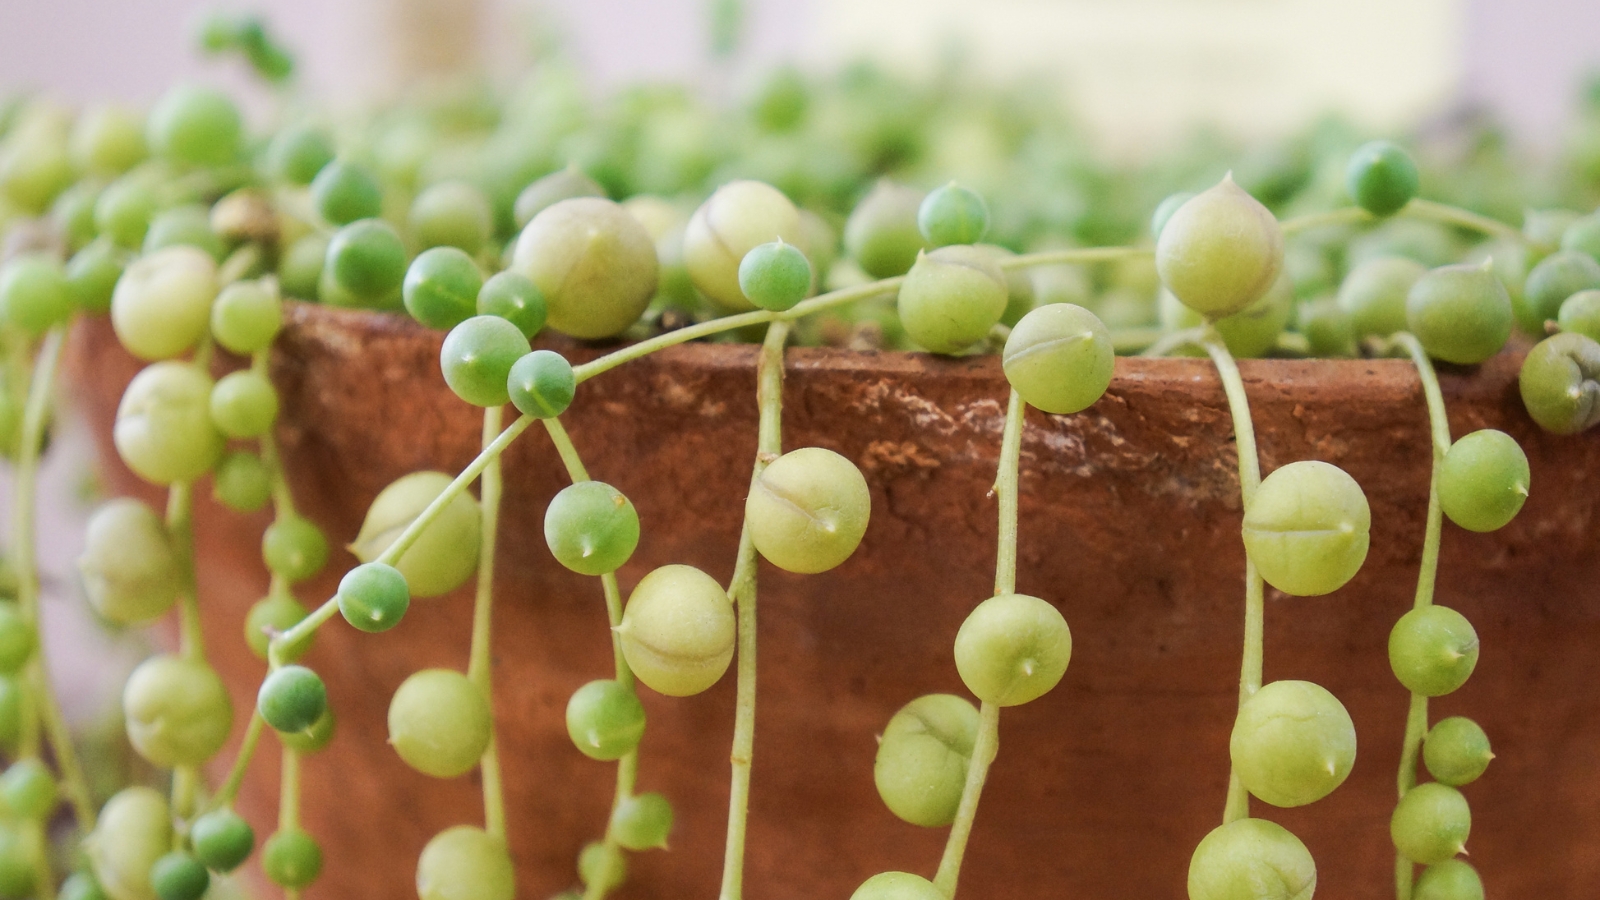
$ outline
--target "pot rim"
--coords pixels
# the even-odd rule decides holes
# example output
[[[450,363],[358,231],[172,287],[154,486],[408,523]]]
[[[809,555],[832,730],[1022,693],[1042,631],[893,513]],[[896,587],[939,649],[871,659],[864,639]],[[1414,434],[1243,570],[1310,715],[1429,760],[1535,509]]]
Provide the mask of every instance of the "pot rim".
[[[1420,378],[1409,358],[1358,357],[1354,358],[1245,358],[1237,360],[1245,384],[1269,384],[1286,393],[1304,386],[1321,393],[1405,393],[1422,403]],[[864,351],[827,347],[788,347],[784,354],[789,371],[833,371],[876,376],[966,378],[986,383],[1005,381],[998,352],[952,357],[921,351],[879,350]],[[327,305],[286,298],[284,325],[313,340],[338,341],[342,333],[359,330],[374,337],[442,344],[446,332],[429,328],[402,313]],[[1110,394],[1134,381],[1144,389],[1201,391],[1216,395],[1220,383],[1213,361],[1204,357],[1117,356]],[[1516,334],[1506,348],[1484,363],[1470,367],[1434,361],[1446,398],[1500,394],[1516,378],[1531,342]],[[619,368],[650,360],[677,368],[713,370],[754,369],[761,346],[757,343],[711,342],[701,339],[670,346]],[[547,329],[534,337],[535,348],[556,350],[578,365],[635,342],[623,340],[584,341]]]

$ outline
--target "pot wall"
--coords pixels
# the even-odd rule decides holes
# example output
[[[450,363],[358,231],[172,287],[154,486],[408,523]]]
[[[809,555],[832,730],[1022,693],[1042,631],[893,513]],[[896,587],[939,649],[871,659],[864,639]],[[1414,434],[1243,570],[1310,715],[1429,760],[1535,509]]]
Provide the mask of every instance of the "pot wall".
[[[1072,626],[1076,653],[1062,685],[1038,702],[1003,713],[1000,746],[963,870],[963,896],[1182,897],[1190,851],[1221,818],[1239,665],[1243,558],[1231,419],[1208,361],[1120,359],[1108,396],[1079,416],[1030,415],[1023,442],[1018,589],[1056,603]],[[963,616],[992,590],[997,510],[987,492],[994,477],[1007,389],[996,359],[790,350],[783,446],[825,445],[858,462],[873,491],[873,519],[858,554],[832,574],[799,577],[761,566],[761,675],[747,876],[749,897],[839,897],[884,868],[933,873],[946,833],[900,823],[878,801],[871,778],[876,735],[899,705],[925,692],[963,692],[950,651]],[[1519,438],[1532,464],[1532,498],[1516,521],[1492,536],[1446,527],[1437,599],[1475,623],[1484,648],[1476,674],[1461,692],[1433,703],[1433,718],[1469,714],[1487,729],[1498,756],[1484,779],[1464,790],[1475,811],[1470,856],[1493,896],[1577,896],[1600,876],[1600,781],[1592,765],[1600,724],[1588,661],[1600,643],[1596,509],[1600,502],[1600,439],[1546,436],[1523,414],[1514,383],[1520,359],[1507,353],[1476,369],[1442,373],[1454,434],[1495,426]],[[1361,747],[1351,779],[1329,798],[1302,810],[1253,809],[1299,834],[1317,860],[1323,895],[1381,897],[1393,890],[1388,824],[1407,697],[1386,665],[1387,632],[1412,601],[1422,537],[1429,461],[1426,415],[1415,373],[1402,361],[1244,361],[1265,471],[1302,457],[1344,466],[1365,489],[1373,510],[1372,551],[1360,575],[1335,595],[1300,599],[1268,591],[1266,677],[1314,679],[1339,696],[1355,719]],[[544,432],[535,427],[507,452],[494,643],[497,712],[520,897],[542,898],[571,885],[576,852],[603,829],[615,767],[583,758],[565,737],[563,707],[574,688],[611,670],[599,581],[562,570],[542,545],[542,509],[566,479]],[[369,500],[392,479],[421,467],[458,471],[476,454],[480,417],[448,393],[436,368],[441,337],[395,317],[294,305],[272,367],[286,410],[279,431],[298,501],[338,545],[353,538]],[[585,383],[565,421],[592,474],[627,493],[644,523],[640,549],[619,574],[624,592],[658,564],[690,563],[725,581],[731,572],[756,435],[754,346],[683,345]],[[479,788],[470,777],[442,783],[407,769],[385,745],[388,696],[415,669],[466,664],[471,604],[468,592],[417,604],[395,631],[373,637],[332,622],[307,660],[325,677],[341,728],[330,749],[304,762],[306,825],[325,843],[327,867],[308,899],[411,896],[414,858],[430,835],[454,823],[481,823]],[[720,878],[734,687],[732,673],[704,696],[673,700],[642,690],[650,722],[642,748],[640,789],[667,792],[679,812],[670,852],[635,855],[624,899],[712,896]],[[206,504],[200,511],[202,593],[212,656],[235,693],[240,733],[263,669],[239,641],[245,609],[267,586],[257,549],[264,516],[237,517]],[[82,400],[105,438],[121,388],[138,368],[98,321],[75,335]],[[275,752],[258,758],[243,800],[264,830],[275,814]],[[102,440],[113,488],[155,496],[121,467]],[[331,595],[336,572],[299,591],[309,606]],[[556,344],[576,360],[600,351]]]

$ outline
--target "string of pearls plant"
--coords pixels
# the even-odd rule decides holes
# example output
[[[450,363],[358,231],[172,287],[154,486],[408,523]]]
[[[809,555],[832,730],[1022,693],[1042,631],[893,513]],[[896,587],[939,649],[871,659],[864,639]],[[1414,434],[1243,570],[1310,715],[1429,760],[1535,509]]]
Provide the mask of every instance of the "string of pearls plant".
[[[1479,647],[1472,625],[1432,596],[1444,518],[1472,531],[1496,530],[1516,515],[1529,491],[1529,464],[1514,439],[1492,430],[1451,438],[1432,361],[1472,366],[1499,352],[1518,327],[1547,336],[1527,354],[1520,387],[1530,415],[1550,432],[1575,434],[1600,418],[1600,218],[1578,218],[1522,279],[1534,240],[1501,222],[1417,198],[1418,171],[1405,151],[1383,142],[1362,146],[1347,164],[1348,207],[1281,221],[1229,177],[1199,194],[1174,196],[1154,211],[1154,245],[1054,249],[1020,255],[984,243],[991,215],[982,195],[953,183],[926,194],[884,184],[862,198],[843,229],[843,247],[861,274],[827,289],[839,242],[826,221],[761,180],[728,180],[680,224],[667,201],[643,195],[618,204],[576,167],[518,185],[508,211],[468,180],[444,179],[417,192],[401,217],[386,206],[394,192],[367,164],[339,155],[327,130],[296,120],[255,144],[231,99],[207,88],[178,87],[143,118],[110,110],[15,125],[5,139],[4,187],[58,224],[64,242],[12,256],[0,269],[0,317],[6,341],[4,439],[16,463],[14,601],[0,607],[0,740],[14,751],[0,782],[0,897],[195,900],[252,857],[289,898],[316,881],[323,865],[317,837],[300,826],[300,760],[333,740],[336,717],[319,674],[299,662],[324,626],[382,633],[400,622],[413,599],[446,595],[476,578],[471,644],[460,666],[415,672],[389,701],[389,746],[412,768],[434,778],[481,777],[483,820],[442,830],[414,863],[421,900],[509,900],[515,892],[501,771],[516,755],[496,740],[490,653],[503,452],[539,423],[572,481],[545,510],[545,542],[557,563],[598,580],[614,647],[613,674],[572,694],[565,721],[576,752],[617,765],[611,811],[577,861],[575,897],[597,900],[626,881],[629,855],[665,847],[674,822],[670,798],[638,789],[645,689],[676,698],[702,692],[736,668],[737,699],[722,899],[741,898],[756,708],[757,558],[792,573],[822,573],[847,562],[871,524],[870,490],[854,462],[822,447],[784,447],[781,401],[785,346],[814,318],[845,311],[932,353],[958,355],[998,343],[1010,389],[994,489],[1000,523],[993,596],[976,598],[952,645],[965,696],[938,693],[911,700],[885,724],[872,775],[887,807],[911,825],[950,829],[946,851],[929,876],[887,871],[862,883],[852,900],[950,900],[990,766],[1000,759],[1000,711],[1049,693],[1069,666],[1073,637],[1055,603],[1016,592],[1019,464],[1026,409],[1067,416],[1092,407],[1111,383],[1116,351],[1199,352],[1213,359],[1232,409],[1244,516],[1244,644],[1223,822],[1196,846],[1187,877],[1190,900],[1305,900],[1316,887],[1316,865],[1297,837],[1250,808],[1305,806],[1333,792],[1352,770],[1358,742],[1350,716],[1330,691],[1304,680],[1262,682],[1265,584],[1299,597],[1331,593],[1353,578],[1366,557],[1371,516],[1362,488],[1338,467],[1310,459],[1261,474],[1249,404],[1234,358],[1268,353],[1401,354],[1414,361],[1426,393],[1435,461],[1415,608],[1398,619],[1388,646],[1394,674],[1411,697],[1392,824],[1398,900],[1480,900],[1483,886],[1462,853],[1471,821],[1460,787],[1481,776],[1491,757],[1487,736],[1467,718],[1429,722],[1427,700],[1456,690],[1472,673]],[[294,591],[329,562],[327,537],[298,511],[273,434],[280,402],[267,368],[287,298],[393,310],[444,332],[440,373],[461,401],[482,409],[482,452],[460,473],[414,472],[389,485],[371,505],[336,594],[309,608]],[[139,665],[122,694],[129,740],[142,758],[172,773],[169,792],[131,786],[96,806],[45,671],[39,640],[34,483],[65,333],[75,318],[107,314],[124,348],[147,365],[129,385],[116,415],[115,448],[136,475],[169,491],[164,514],[134,499],[112,499],[93,515],[81,564],[86,595],[100,617],[131,626],[177,616],[178,646]],[[641,520],[625,495],[590,475],[560,420],[585,382],[667,346],[765,326],[758,376],[759,432],[734,575],[726,585],[684,564],[656,568],[624,595],[616,575],[641,540]],[[244,636],[269,667],[227,778],[213,786],[202,775],[239,723],[202,640],[191,521],[197,492],[208,477],[216,500],[237,511],[274,510],[260,549],[271,579]],[[1392,219],[1431,221],[1498,241],[1483,260],[1431,267],[1379,255],[1353,267],[1334,298],[1297,300],[1285,245],[1317,230]],[[1085,305],[1059,301],[1072,266],[1152,260],[1163,287],[1162,328],[1110,328]],[[282,759],[279,823],[263,841],[232,805],[269,730]],[[287,56],[246,19],[208,39],[241,50],[268,77],[288,77]],[[642,333],[579,367],[529,341],[546,328],[591,341]],[[83,834],[84,865],[62,872],[48,849],[44,825],[64,803]],[[662,301],[688,292],[713,312],[673,323]],[[217,348],[249,364],[214,380]],[[1417,784],[1418,757],[1434,780]]]

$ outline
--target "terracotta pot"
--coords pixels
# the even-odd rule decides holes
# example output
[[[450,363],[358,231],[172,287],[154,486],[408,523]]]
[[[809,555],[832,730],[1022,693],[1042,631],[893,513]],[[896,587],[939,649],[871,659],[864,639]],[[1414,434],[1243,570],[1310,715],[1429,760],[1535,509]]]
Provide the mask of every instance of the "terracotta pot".
[[[1232,428],[1218,380],[1207,361],[1120,359],[1109,394],[1084,415],[1030,415],[1023,446],[1019,588],[1059,605],[1073,629],[1077,651],[1064,681],[1050,696],[1002,715],[1000,750],[963,869],[963,896],[1182,897],[1191,848],[1221,819],[1239,664],[1243,557]],[[946,834],[901,823],[882,807],[872,783],[875,736],[898,706],[925,692],[961,692],[950,649],[963,616],[991,591],[996,529],[992,484],[1007,389],[995,359],[799,350],[788,353],[784,446],[829,446],[859,463],[873,488],[873,520],[857,556],[830,575],[800,577],[761,568],[761,678],[748,862],[748,897],[845,897],[868,875],[887,868],[932,873]],[[1498,759],[1466,793],[1474,808],[1471,855],[1493,897],[1579,896],[1600,878],[1599,718],[1590,664],[1600,640],[1600,439],[1551,437],[1534,428],[1516,398],[1517,355],[1507,353],[1477,368],[1443,373],[1454,433],[1498,426],[1520,439],[1533,467],[1532,497],[1516,522],[1495,535],[1446,528],[1438,598],[1475,622],[1484,647],[1477,673],[1462,691],[1434,703],[1434,716],[1469,714],[1490,733]],[[1362,484],[1373,507],[1372,553],[1355,581],[1327,598],[1268,597],[1266,677],[1314,679],[1346,702],[1361,738],[1354,774],[1332,797],[1301,810],[1255,809],[1298,833],[1318,860],[1322,896],[1383,898],[1393,888],[1388,823],[1407,698],[1386,665],[1387,632],[1412,601],[1423,529],[1429,458],[1425,412],[1414,371],[1403,361],[1244,362],[1265,469],[1308,457],[1340,464]],[[541,898],[572,884],[575,854],[603,828],[615,770],[571,748],[562,721],[568,695],[611,667],[599,582],[559,568],[542,544],[542,509],[566,478],[539,428],[508,451],[494,642],[496,698],[520,897]],[[479,415],[449,394],[436,369],[441,336],[394,317],[295,305],[272,367],[286,410],[279,430],[299,501],[338,543],[352,538],[369,500],[392,479],[419,468],[458,470],[477,452]],[[755,440],[754,346],[684,345],[587,382],[565,420],[592,473],[630,496],[645,526],[638,552],[620,574],[624,592],[654,566],[681,561],[729,577]],[[339,738],[305,765],[305,822],[325,843],[328,866],[309,898],[410,897],[416,853],[436,830],[482,820],[477,784],[469,778],[441,783],[407,769],[385,745],[385,710],[394,687],[419,667],[465,665],[471,605],[465,594],[418,604],[394,632],[369,637],[334,621],[310,655],[341,717]],[[672,851],[635,855],[625,898],[712,897],[720,876],[734,686],[731,675],[707,694],[679,701],[644,692],[650,725],[642,749],[640,789],[666,791],[679,810]],[[199,511],[204,601],[212,655],[246,710],[264,669],[239,641],[242,616],[267,583],[256,549],[265,518],[232,516],[209,506]],[[82,398],[104,437],[123,384],[137,369],[99,321],[76,333]],[[267,743],[243,800],[264,828],[274,813],[276,755]],[[320,603],[351,559],[343,555],[301,597]],[[105,467],[114,488],[152,496],[107,453]],[[561,344],[577,358],[600,351]]]

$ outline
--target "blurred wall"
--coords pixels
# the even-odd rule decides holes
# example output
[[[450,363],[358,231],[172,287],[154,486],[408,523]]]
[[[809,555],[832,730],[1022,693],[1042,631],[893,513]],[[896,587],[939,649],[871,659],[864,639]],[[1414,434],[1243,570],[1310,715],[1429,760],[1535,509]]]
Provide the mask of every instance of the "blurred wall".
[[[984,0],[747,0],[744,52],[730,68],[738,74],[782,58],[822,64],[863,52],[913,68],[925,68],[946,48],[960,41],[974,61],[1000,74],[1058,79],[1086,116],[1120,148],[1136,148],[1177,135],[1193,119],[1214,120],[1248,133],[1280,132],[1329,105],[1347,110],[1375,129],[1391,128],[1464,99],[1490,104],[1528,137],[1546,142],[1558,131],[1580,73],[1600,66],[1600,0]],[[602,84],[658,76],[708,80],[705,10],[710,0],[264,0],[228,6],[263,10],[301,53],[304,75],[320,96],[346,102],[391,91],[408,70],[470,54],[492,70],[507,71],[535,47],[559,38]],[[0,0],[0,89],[35,85],[72,100],[108,97],[145,102],[178,77],[203,77],[243,83],[240,73],[193,58],[189,39],[200,12],[219,4],[192,0]]]
[[[1580,78],[1600,75],[1600,0],[1471,0],[1464,5],[1462,95],[1469,101],[1491,108],[1519,133],[1550,141],[1559,133],[1572,105]]]
[[[1254,137],[1291,130],[1326,108],[1342,109],[1377,130],[1397,127],[1449,102],[1462,77],[1461,2],[1446,0],[987,0],[978,16],[965,0],[822,0],[824,33],[818,47],[859,47],[912,65],[931,43],[969,41],[974,61],[990,71],[1058,79],[1084,117],[1120,151],[1136,151],[1180,134],[1195,122],[1217,123],[1234,132]]]

